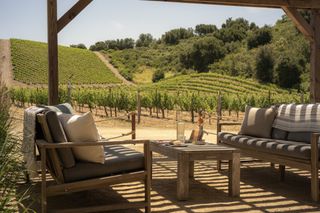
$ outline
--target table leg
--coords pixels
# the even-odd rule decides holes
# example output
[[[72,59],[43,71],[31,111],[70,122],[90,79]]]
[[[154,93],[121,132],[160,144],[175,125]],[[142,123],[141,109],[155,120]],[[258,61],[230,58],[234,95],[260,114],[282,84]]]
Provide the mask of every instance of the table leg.
[[[189,191],[189,158],[188,154],[184,153],[179,153],[178,157],[177,176],[177,196],[178,200],[186,200],[188,199]]]
[[[189,176],[190,178],[194,178],[194,163],[196,162],[192,161],[189,161]]]
[[[150,160],[150,178],[152,181],[152,176],[153,162],[153,153],[154,152],[150,151],[150,156],[149,154]]]
[[[229,184],[228,188],[229,192],[229,196],[239,196],[240,194],[240,157],[240,153],[233,153],[232,156],[232,160],[229,160]]]

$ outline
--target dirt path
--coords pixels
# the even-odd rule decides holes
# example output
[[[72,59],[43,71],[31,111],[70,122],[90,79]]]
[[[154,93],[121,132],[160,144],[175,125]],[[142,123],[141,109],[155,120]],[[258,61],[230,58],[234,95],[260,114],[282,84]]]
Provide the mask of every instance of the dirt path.
[[[118,69],[113,66],[109,61],[108,58],[101,53],[99,52],[94,52],[105,65],[115,74],[115,76],[121,80],[122,80],[123,83],[127,85],[135,85],[135,84],[127,80],[120,74]]]
[[[0,40],[0,72],[2,79],[2,81],[6,83],[9,87],[12,83],[13,78],[12,73],[11,54],[10,44],[10,40]]]

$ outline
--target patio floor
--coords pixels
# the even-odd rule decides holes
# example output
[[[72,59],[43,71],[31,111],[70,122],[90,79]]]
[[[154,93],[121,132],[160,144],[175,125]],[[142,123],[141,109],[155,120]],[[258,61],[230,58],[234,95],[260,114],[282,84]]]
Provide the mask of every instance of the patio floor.
[[[182,202],[176,199],[176,162],[170,160],[162,156],[155,156],[153,164],[153,176],[151,198],[152,196],[152,212],[320,212],[320,203],[315,203],[310,200],[310,181],[308,172],[305,172],[293,169],[288,169],[285,182],[280,182],[277,169],[271,168],[269,163],[255,162],[247,162],[242,164],[241,171],[241,193],[240,198],[235,198],[229,197],[227,193],[228,188],[227,169],[220,173],[216,171],[216,161],[204,161],[196,162],[195,167],[195,179],[190,182],[190,200]],[[134,183],[120,184],[103,189],[89,191],[54,197],[48,199],[48,205],[49,209],[56,208],[77,207],[81,207],[93,205],[143,200],[144,192],[143,185],[138,182],[132,182]],[[36,181],[31,189],[31,197],[23,202],[26,206],[31,204],[31,208],[39,213],[40,186],[40,182]],[[117,211],[120,212],[144,212],[137,210]],[[21,186],[22,191],[26,186]]]

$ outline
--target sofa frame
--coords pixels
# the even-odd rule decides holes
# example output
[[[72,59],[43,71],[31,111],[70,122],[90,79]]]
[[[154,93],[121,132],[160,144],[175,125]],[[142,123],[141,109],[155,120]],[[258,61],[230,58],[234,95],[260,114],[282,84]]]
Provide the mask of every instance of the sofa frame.
[[[47,212],[47,197],[76,192],[100,188],[105,186],[122,183],[137,181],[143,182],[145,190],[145,198],[143,202],[137,202],[116,204],[95,206],[89,207],[60,210],[58,212],[93,212],[106,211],[119,210],[133,208],[144,208],[146,212],[151,212],[150,194],[151,186],[151,157],[150,153],[149,140],[133,140],[113,141],[85,142],[75,142],[53,143],[49,128],[44,115],[39,113],[37,116],[38,121],[41,125],[45,140],[36,140],[36,144],[40,150],[41,164],[41,212],[43,213]],[[119,174],[96,178],[66,183],[63,176],[62,167],[57,151],[60,148],[70,148],[78,146],[90,146],[113,145],[125,145],[127,144],[143,144],[144,148],[144,169],[134,172],[127,172]],[[56,183],[55,185],[47,185],[47,181],[46,174],[48,170],[49,172]]]

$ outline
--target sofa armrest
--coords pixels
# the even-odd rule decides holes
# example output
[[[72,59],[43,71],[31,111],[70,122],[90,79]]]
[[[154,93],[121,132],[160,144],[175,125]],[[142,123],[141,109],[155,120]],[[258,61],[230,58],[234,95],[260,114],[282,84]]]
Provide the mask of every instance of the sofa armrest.
[[[243,124],[240,122],[221,122],[220,124],[220,121],[217,125],[217,133],[221,132],[222,128],[222,126],[238,126]]]
[[[36,140],[36,144],[41,148],[49,149],[68,148],[83,146],[88,146],[115,145],[137,144],[144,144],[149,143],[149,140],[131,140],[113,141],[107,141],[103,140],[96,142],[72,142],[54,143],[50,143],[44,140]]]

